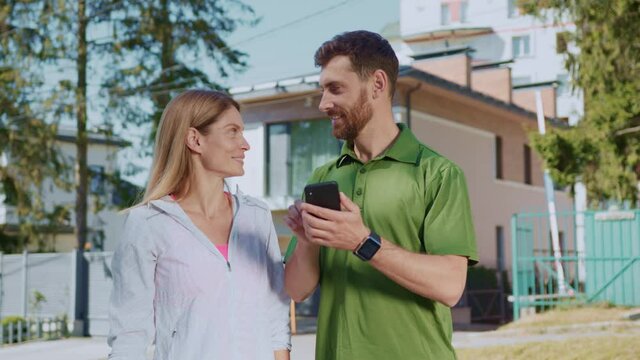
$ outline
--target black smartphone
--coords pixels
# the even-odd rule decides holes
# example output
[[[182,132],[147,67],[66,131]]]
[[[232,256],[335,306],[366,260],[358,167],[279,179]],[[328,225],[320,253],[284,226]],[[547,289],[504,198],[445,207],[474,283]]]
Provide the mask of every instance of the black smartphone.
[[[324,182],[307,185],[304,190],[305,202],[318,206],[340,211],[340,199],[338,185],[336,181],[327,181],[329,182]]]

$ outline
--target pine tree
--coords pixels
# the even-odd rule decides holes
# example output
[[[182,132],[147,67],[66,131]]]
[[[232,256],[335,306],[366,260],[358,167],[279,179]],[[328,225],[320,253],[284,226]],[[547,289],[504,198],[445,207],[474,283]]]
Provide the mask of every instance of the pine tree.
[[[111,78],[108,82],[110,109],[118,109],[112,115],[130,125],[153,124],[149,140],[153,141],[162,111],[171,98],[182,90],[195,87],[222,89],[219,79],[227,78],[230,72],[242,71],[246,66],[245,54],[230,47],[225,38],[240,26],[250,26],[258,21],[250,7],[237,0],[214,1],[200,0],[181,1],[177,3],[167,0],[154,1],[128,1],[128,5],[112,16],[113,26],[112,50],[117,56]],[[140,99],[150,100],[150,111],[140,106]],[[208,72],[217,78],[212,79]]]

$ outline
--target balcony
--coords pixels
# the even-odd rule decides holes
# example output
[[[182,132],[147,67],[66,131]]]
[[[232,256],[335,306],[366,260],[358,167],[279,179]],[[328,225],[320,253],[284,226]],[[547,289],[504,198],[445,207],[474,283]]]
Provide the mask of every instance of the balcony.
[[[441,40],[448,40],[468,37],[488,34],[493,33],[493,29],[490,27],[474,27],[460,23],[456,23],[445,27],[439,27],[419,33],[404,36],[403,39],[408,44]]]

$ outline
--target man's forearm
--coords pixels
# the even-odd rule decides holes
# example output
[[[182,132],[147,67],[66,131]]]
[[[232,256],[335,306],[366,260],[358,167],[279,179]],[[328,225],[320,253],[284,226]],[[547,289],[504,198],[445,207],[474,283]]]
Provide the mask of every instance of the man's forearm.
[[[380,249],[370,261],[371,265],[383,273],[393,281],[413,292],[424,297],[440,302],[450,307],[456,304],[463,292],[466,280],[467,258],[462,256],[452,255],[429,255],[410,252],[382,238],[382,245]]]
[[[319,246],[303,242],[299,240],[293,254],[285,266],[285,287],[288,294],[294,301],[299,302],[307,298],[317,286],[319,279]]]

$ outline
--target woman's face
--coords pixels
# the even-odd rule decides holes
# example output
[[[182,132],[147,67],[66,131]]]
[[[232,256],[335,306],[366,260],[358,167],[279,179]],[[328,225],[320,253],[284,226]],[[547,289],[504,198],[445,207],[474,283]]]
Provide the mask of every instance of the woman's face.
[[[232,107],[221,114],[218,120],[214,123],[209,125],[207,135],[201,135],[200,140],[200,144],[202,147],[201,159],[203,167],[207,170],[223,178],[236,176],[240,176],[244,174],[244,163],[245,153],[250,147],[243,135],[244,127],[242,119],[238,110]]]

